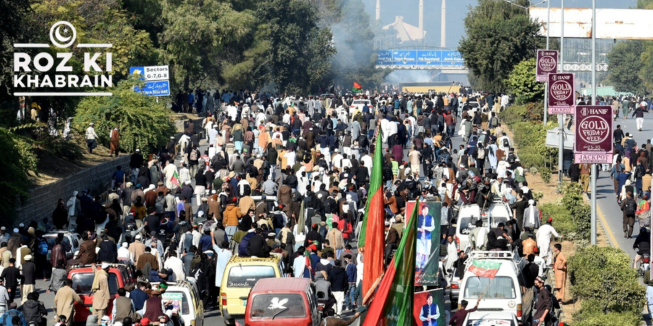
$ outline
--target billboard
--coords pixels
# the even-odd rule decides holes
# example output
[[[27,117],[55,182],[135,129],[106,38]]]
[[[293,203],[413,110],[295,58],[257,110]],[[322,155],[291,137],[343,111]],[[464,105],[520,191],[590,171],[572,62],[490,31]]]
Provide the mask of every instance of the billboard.
[[[596,38],[601,39],[638,39],[649,40],[653,39],[653,20],[650,18],[651,14],[651,10],[638,9],[596,9]],[[592,8],[564,8],[564,15],[565,22],[564,27],[564,37],[579,38],[591,38],[592,34]],[[550,8],[550,13],[549,24],[547,24],[547,7],[531,7],[529,10],[531,19],[536,20],[541,24],[539,34],[546,37],[548,28],[550,37],[561,37],[561,8]]]
[[[574,73],[550,73],[548,76],[548,114],[573,114],[574,112],[575,97],[574,84]]]
[[[142,66],[130,67],[130,74],[138,74],[142,76],[138,79],[145,81],[145,88],[136,87],[133,89],[137,92],[141,92],[149,96],[170,96],[169,71],[169,67],[167,66]]]
[[[611,106],[584,106],[576,106],[574,118],[576,129],[574,151],[575,163],[612,163],[613,157],[613,111]]]
[[[416,243],[416,271],[415,275],[416,283],[426,286],[438,284],[438,276],[440,244],[440,224],[442,203],[433,201],[421,201],[418,208],[418,217],[417,226],[418,230]],[[410,201],[406,203],[406,212],[412,212],[416,201]],[[404,223],[408,224],[408,218]]]
[[[411,69],[465,69],[464,62],[460,52],[448,50],[379,50],[376,65],[377,68]]]
[[[558,51],[552,50],[537,50],[536,81],[541,82],[548,82],[548,74],[557,72],[558,62]]]

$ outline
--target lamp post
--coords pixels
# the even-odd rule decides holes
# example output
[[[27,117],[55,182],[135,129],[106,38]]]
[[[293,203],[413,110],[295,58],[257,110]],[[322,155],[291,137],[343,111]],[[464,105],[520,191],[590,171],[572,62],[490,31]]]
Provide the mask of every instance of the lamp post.
[[[596,184],[598,164],[592,164],[591,177],[591,245],[597,245],[597,230],[596,219],[597,207],[596,196],[597,198],[596,189]],[[592,0],[592,71],[592,105],[595,105],[597,97],[596,76],[596,5],[596,0]]]

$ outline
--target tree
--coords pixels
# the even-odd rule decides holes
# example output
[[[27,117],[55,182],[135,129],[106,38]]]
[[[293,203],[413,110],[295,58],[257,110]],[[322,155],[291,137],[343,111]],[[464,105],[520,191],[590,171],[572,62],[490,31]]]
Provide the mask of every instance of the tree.
[[[614,86],[616,91],[623,92],[632,92],[636,94],[643,94],[645,89],[644,81],[638,76],[644,67],[644,64],[641,59],[642,55],[645,50],[644,42],[636,40],[628,40],[624,42],[620,42],[612,48],[608,55],[610,66],[608,78]]]
[[[252,32],[255,21],[254,16],[247,11],[239,12],[232,9],[231,3],[215,0],[162,0],[162,21],[163,31],[158,39],[162,46],[165,62],[172,65],[171,69],[175,77],[173,81],[177,84],[183,84],[184,90],[189,88],[191,79],[203,79],[220,74],[221,58],[228,45],[247,38]]]
[[[270,42],[270,47],[265,56],[266,61],[264,79],[274,83],[278,91],[283,92],[296,93],[307,92],[317,87],[317,81],[325,80],[330,68],[329,60],[335,53],[335,49],[331,44],[332,35],[328,28],[316,26],[319,19],[316,9],[307,2],[300,0],[272,0],[259,2],[256,16],[259,22],[267,25],[266,37]]]
[[[25,199],[29,194],[29,188],[32,184],[28,178],[28,173],[32,172],[36,172],[36,166],[37,160],[30,145],[8,130],[4,128],[0,128],[0,149],[5,157],[0,162],[0,168],[3,172],[3,176],[0,180],[0,216],[3,216],[3,222],[11,225],[10,220],[15,214],[15,209],[20,203],[19,199]]]
[[[530,20],[527,11],[502,1],[486,0],[479,0],[478,6],[471,8],[464,21],[467,36],[462,39],[458,48],[468,67],[478,79],[479,85],[483,90],[497,92],[503,91],[507,88],[505,83],[514,66],[526,59],[535,57],[537,47],[542,45],[542,41],[538,36],[539,24]],[[525,0],[515,2],[520,5],[528,6],[529,2]]]
[[[523,104],[531,102],[535,102],[543,100],[544,94],[544,83],[538,82],[536,80],[536,59],[533,58],[525,60],[515,66],[510,75],[505,85],[516,95],[516,100],[517,104]]]
[[[107,97],[86,97],[79,103],[73,125],[78,131],[83,132],[91,122],[95,123],[95,129],[101,143],[108,146],[110,130],[119,125],[120,131],[120,148],[132,153],[137,147],[147,152],[155,150],[166,143],[169,138],[175,131],[175,127],[170,117],[170,111],[163,102],[157,103],[154,97],[141,94],[134,91],[134,86],[143,87],[145,83],[133,78],[119,82],[113,91],[113,96]]]

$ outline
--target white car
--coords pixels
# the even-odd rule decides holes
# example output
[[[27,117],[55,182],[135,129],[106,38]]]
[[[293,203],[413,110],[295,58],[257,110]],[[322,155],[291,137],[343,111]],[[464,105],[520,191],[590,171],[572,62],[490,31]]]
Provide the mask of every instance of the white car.
[[[51,255],[51,251],[55,244],[55,240],[58,236],[59,232],[63,234],[64,249],[65,248],[70,250],[66,250],[66,260],[74,259],[73,258],[79,250],[82,240],[79,234],[64,230],[54,230],[44,234],[43,236],[46,241],[48,245],[48,253],[46,258],[49,262]]]
[[[363,108],[367,103],[368,108],[372,108],[372,105],[370,100],[362,99],[355,99],[349,107],[349,114],[350,116],[354,116],[357,112],[362,112]]]
[[[462,301],[466,300],[470,307],[474,307],[482,294],[482,298],[478,307],[478,312],[497,312],[514,314],[518,320],[521,320],[522,314],[522,299],[519,282],[520,272],[516,261],[519,257],[514,252],[506,251],[471,251],[465,265],[466,270],[463,278],[460,283],[460,292],[458,300],[458,307],[460,310]],[[475,261],[487,263],[499,263],[498,270],[494,277],[482,276],[477,276],[472,268]]]
[[[468,314],[463,324],[465,326],[515,326],[519,325],[516,317],[513,313],[501,312],[492,312],[476,311]]]
[[[475,226],[476,221],[481,218],[481,211],[480,207],[476,204],[471,204],[467,205],[462,205],[459,210],[458,215],[456,229],[456,238],[459,250],[465,250],[469,242],[469,238],[471,231]],[[484,226],[487,226],[487,222],[484,220]]]

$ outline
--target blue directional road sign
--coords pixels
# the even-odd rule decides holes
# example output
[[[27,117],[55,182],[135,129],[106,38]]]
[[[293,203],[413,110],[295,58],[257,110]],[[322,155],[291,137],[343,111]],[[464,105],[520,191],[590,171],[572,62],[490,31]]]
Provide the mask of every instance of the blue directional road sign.
[[[138,87],[135,87],[135,91],[143,93],[144,95],[153,96],[170,96],[170,88],[169,81],[165,81],[155,81],[145,82],[145,86],[142,90]]]

